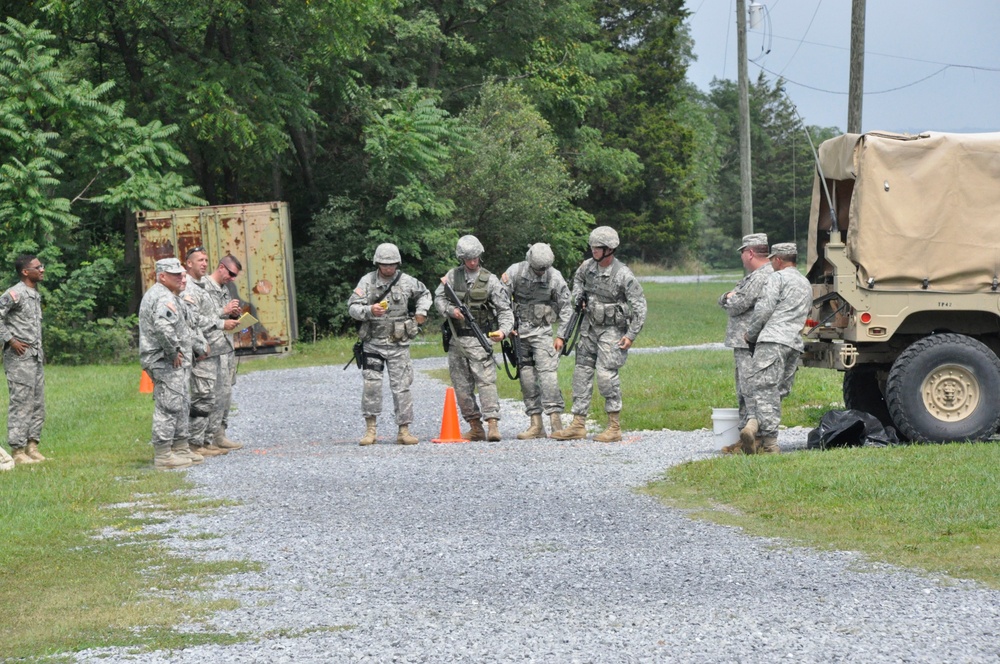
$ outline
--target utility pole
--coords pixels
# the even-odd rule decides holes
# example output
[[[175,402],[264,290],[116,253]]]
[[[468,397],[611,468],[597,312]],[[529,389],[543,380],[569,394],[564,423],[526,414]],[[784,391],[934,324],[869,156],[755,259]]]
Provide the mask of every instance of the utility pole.
[[[864,55],[866,0],[853,0],[852,5],[849,95],[847,133],[861,134],[862,120],[862,110],[864,79]]]
[[[749,103],[748,94],[747,51],[746,37],[747,25],[747,12],[745,0],[736,0],[737,26],[739,121],[740,177],[742,220],[742,235],[753,234],[752,180]]]

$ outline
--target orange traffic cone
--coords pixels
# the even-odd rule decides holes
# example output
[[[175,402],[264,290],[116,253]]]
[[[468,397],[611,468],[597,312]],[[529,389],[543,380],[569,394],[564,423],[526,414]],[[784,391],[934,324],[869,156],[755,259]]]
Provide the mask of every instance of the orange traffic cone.
[[[142,372],[140,383],[139,392],[145,394],[149,394],[153,393],[154,389],[153,383],[150,377],[144,369]]]
[[[456,443],[469,442],[469,440],[462,438],[460,429],[455,396],[453,387],[448,387],[446,392],[440,437],[431,441],[435,443]]]

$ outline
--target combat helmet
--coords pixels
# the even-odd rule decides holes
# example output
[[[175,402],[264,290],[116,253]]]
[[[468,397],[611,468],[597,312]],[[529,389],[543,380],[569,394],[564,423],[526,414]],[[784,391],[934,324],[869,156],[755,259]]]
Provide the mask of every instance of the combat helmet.
[[[552,266],[554,259],[554,255],[550,246],[545,243],[536,243],[531,246],[527,253],[527,260],[530,267],[534,270],[544,270]]]
[[[401,256],[398,248],[395,244],[389,243],[382,243],[375,250],[373,259],[373,263],[377,264],[401,264]]]
[[[592,231],[589,237],[589,246],[594,247],[606,247],[610,249],[616,249],[619,245],[619,237],[616,231],[612,228],[608,226],[599,226]]]
[[[459,238],[456,247],[456,255],[459,260],[471,260],[479,257],[484,253],[484,248],[480,241],[473,235],[466,235]]]

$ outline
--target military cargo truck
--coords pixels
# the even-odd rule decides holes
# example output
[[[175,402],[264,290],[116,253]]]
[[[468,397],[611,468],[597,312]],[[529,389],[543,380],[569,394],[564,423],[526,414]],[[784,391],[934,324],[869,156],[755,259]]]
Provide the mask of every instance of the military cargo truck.
[[[805,366],[829,368],[844,372],[843,391],[846,406],[872,413],[913,441],[982,440],[997,432],[1000,418],[1000,134],[923,133],[918,135],[872,132],[861,135],[847,134],[824,142],[819,149],[810,216],[807,273],[813,285],[814,305],[806,326]]]
[[[213,271],[222,257],[230,252],[244,265],[240,276],[229,285],[231,296],[240,298],[244,311],[258,319],[258,323],[233,335],[237,355],[249,355],[287,352],[297,337],[298,325],[288,203],[266,202],[152,211],[139,211],[136,215],[143,291],[155,283],[155,260],[167,257],[178,257],[183,263],[189,249],[203,246],[209,257],[209,272]]]

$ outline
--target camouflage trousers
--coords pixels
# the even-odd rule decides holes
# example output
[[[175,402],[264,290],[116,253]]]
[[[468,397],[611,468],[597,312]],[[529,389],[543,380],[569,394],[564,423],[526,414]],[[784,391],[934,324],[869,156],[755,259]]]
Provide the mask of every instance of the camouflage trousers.
[[[366,341],[363,348],[366,355],[363,374],[362,413],[364,417],[377,417],[382,413],[383,397],[383,373],[388,372],[390,390],[393,398],[396,426],[410,425],[413,420],[413,408],[410,388],[413,381],[413,368],[408,345],[371,341]]]
[[[220,377],[220,358],[216,356],[195,362],[191,370],[190,393],[190,408],[189,437],[191,444],[198,446],[212,443],[215,431],[210,429],[212,414],[216,411],[217,387]]]
[[[189,433],[189,422],[190,400],[189,394],[190,368],[186,367],[178,368],[155,368],[148,371],[154,384],[153,398],[154,402],[154,409],[152,427],[152,445],[156,448],[171,447],[175,441],[187,440]]]
[[[606,412],[620,412],[622,408],[622,400],[619,370],[627,361],[627,351],[619,348],[618,344],[625,332],[616,326],[591,326],[581,334],[576,347],[576,357],[573,378],[573,414],[586,416],[589,412],[593,394],[593,384],[596,375],[597,389],[604,399]]]
[[[554,337],[551,333],[536,335],[520,339],[520,356],[519,381],[527,415],[561,413],[565,410],[565,402],[558,383],[558,370],[560,353],[554,349]]]
[[[205,434],[206,443],[213,440],[217,433],[226,431],[232,400],[232,387],[235,383],[237,367],[236,356],[232,351],[218,356],[217,372],[214,384],[215,398],[215,404],[212,413],[209,417]]]
[[[452,338],[448,356],[448,366],[458,405],[463,417],[467,421],[478,419],[500,419],[500,404],[496,385],[497,375],[493,354],[487,352],[474,337],[456,337]],[[477,404],[475,393],[478,390],[482,408]]]
[[[755,348],[752,371],[746,377],[751,397],[748,401],[748,415],[758,420],[758,436],[763,437],[777,437],[781,416],[781,401],[790,393],[796,373],[799,351],[784,345],[772,343],[759,343]]]
[[[12,449],[24,448],[28,441],[39,441],[45,416],[43,363],[36,354],[19,356],[9,347],[2,354],[9,392],[8,421],[8,443]]]
[[[735,382],[739,411],[739,428],[741,429],[746,425],[749,418],[749,412],[754,409],[752,402],[753,396],[748,384],[747,376],[753,371],[753,357],[748,348],[734,348],[735,376]]]

